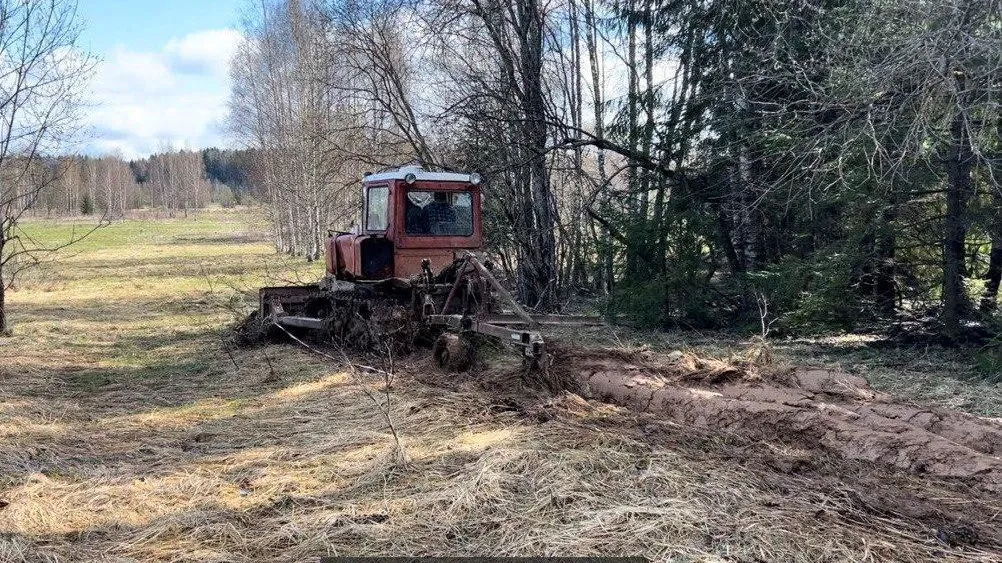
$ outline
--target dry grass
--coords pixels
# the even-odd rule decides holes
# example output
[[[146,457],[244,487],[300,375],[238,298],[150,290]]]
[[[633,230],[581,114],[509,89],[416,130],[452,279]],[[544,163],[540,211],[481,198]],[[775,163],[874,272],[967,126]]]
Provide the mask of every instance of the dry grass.
[[[221,328],[234,318],[227,307],[240,299],[228,285],[259,283],[269,276],[293,276],[290,263],[278,259],[261,243],[248,236],[244,218],[209,214],[193,221],[148,225],[122,240],[89,249],[29,281],[12,298],[16,336],[0,347],[0,500],[0,561],[308,561],[320,555],[595,555],[641,554],[660,561],[998,561],[997,554],[945,545],[925,520],[875,509],[860,490],[873,468],[829,459],[803,460],[804,453],[777,445],[740,443],[566,396],[549,401],[516,394],[491,396],[466,380],[456,379],[449,390],[422,383],[431,368],[425,357],[403,362],[392,390],[392,416],[412,462],[405,468],[393,462],[393,440],[383,418],[357,386],[358,377],[289,345],[234,351],[235,367],[221,346]],[[974,502],[947,486],[893,474],[882,476],[896,491],[931,490],[947,503]],[[363,375],[362,381],[380,391],[383,378]],[[266,355],[277,368],[277,382],[271,379]],[[192,229],[213,243],[192,242]],[[803,463],[811,469],[793,472],[783,468]],[[205,261],[199,270],[185,265],[196,258]]]

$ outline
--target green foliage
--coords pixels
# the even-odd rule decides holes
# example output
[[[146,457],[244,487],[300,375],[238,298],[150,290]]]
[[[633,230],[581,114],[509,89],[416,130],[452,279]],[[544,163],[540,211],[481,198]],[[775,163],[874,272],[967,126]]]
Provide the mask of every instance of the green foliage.
[[[859,326],[861,322],[872,320],[871,308],[856,293],[855,258],[847,253],[831,253],[803,258],[787,257],[763,271],[748,276],[752,291],[765,297],[777,319],[775,328],[785,332],[813,334],[835,330],[850,330]]]
[[[988,5],[971,5],[967,19],[956,19],[949,6],[908,1],[861,4],[827,0],[818,5],[790,2],[684,3],[650,17],[631,8],[615,12],[621,25],[651,26],[656,53],[687,52],[678,62],[702,96],[666,98],[664,89],[645,93],[643,81],[617,102],[608,134],[635,151],[625,157],[636,161],[662,150],[654,164],[671,158],[681,164],[663,174],[670,187],[643,184],[632,171],[601,215],[623,233],[616,240],[619,289],[613,294],[614,305],[644,327],[705,323],[732,326],[758,324],[760,297],[768,301],[775,329],[798,333],[876,328],[936,311],[946,325],[977,320],[976,298],[985,293],[987,277],[998,280],[1002,242],[1002,192],[997,169],[973,158],[951,168],[947,155],[997,153],[999,110],[992,94],[999,88],[989,80],[998,63],[986,53],[998,51],[1002,36]],[[959,108],[953,94],[959,86],[977,92],[963,112],[978,116],[965,125],[970,131],[958,135],[951,126]],[[915,72],[929,60],[952,60],[952,73]],[[646,124],[643,105],[651,94],[664,119]],[[644,141],[645,126],[656,128],[655,142]],[[652,269],[638,268],[638,255],[659,266]],[[654,193],[666,195],[664,213],[653,201]],[[958,42],[938,42],[941,34]]]
[[[636,278],[616,286],[610,298],[610,312],[627,317],[629,323],[639,328],[660,328],[681,327],[693,329],[722,328],[729,319],[727,303],[718,302],[721,294],[714,285],[696,276],[687,275],[685,270],[680,269],[645,279]]]
[[[983,348],[978,352],[975,358],[975,370],[977,374],[981,375],[984,380],[991,382],[1002,382],[1002,342],[995,342],[991,346]]]
[[[609,300],[609,309],[612,313],[625,316],[628,324],[641,328],[656,328],[664,326],[667,320],[667,315],[665,310],[666,288],[663,280],[654,279],[644,283],[625,283],[616,287]]]
[[[203,164],[206,177],[215,183],[225,184],[232,187],[242,187],[248,185],[249,171],[249,163],[252,157],[253,151],[249,150],[232,150],[213,148],[209,148],[202,151]]]
[[[80,207],[80,211],[82,215],[92,215],[96,212],[96,207],[95,203],[93,199],[89,193],[85,193],[81,200]]]
[[[1002,321],[996,318],[992,321],[995,336],[990,339],[985,345],[981,347],[975,355],[974,367],[975,373],[988,382],[1002,383],[1002,329]]]
[[[225,208],[233,208],[239,203],[233,189],[229,186],[225,184],[214,184],[212,192],[212,200]]]

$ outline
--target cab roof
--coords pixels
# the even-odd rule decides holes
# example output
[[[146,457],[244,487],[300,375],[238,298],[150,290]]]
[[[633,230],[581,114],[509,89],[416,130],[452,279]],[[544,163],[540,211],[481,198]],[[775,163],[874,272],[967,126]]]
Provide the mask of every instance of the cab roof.
[[[439,172],[429,172],[418,166],[406,166],[390,171],[386,171],[368,175],[364,177],[363,182],[368,183],[381,181],[398,180],[404,180],[406,175],[411,173],[415,174],[417,181],[455,182],[471,183],[471,173]]]

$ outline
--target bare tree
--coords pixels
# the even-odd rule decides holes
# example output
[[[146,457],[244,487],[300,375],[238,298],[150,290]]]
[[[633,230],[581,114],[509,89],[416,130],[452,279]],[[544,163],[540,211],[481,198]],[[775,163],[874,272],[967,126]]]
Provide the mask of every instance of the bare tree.
[[[390,166],[412,161],[430,167],[443,165],[442,146],[435,146],[426,131],[433,123],[420,111],[416,85],[429,77],[418,72],[432,37],[422,25],[418,10],[420,3],[409,0],[382,0],[366,3],[335,1],[324,4],[323,13],[331,27],[327,46],[329,51],[341,55],[341,71],[328,77],[332,80],[326,86],[357,102],[353,108],[364,113],[358,119],[350,120],[339,131],[348,137],[361,136],[369,141],[366,145],[367,153],[352,156],[378,166]],[[352,131],[351,125],[362,127]]]
[[[520,299],[530,306],[547,309],[557,306],[559,281],[556,250],[557,207],[551,177],[552,124],[556,113],[553,107],[564,88],[558,88],[549,62],[557,57],[558,42],[554,40],[554,8],[538,0],[523,0],[509,3],[492,0],[444,0],[428,9],[434,19],[429,27],[435,40],[433,52],[446,79],[439,81],[443,110],[438,117],[442,122],[454,124],[451,135],[463,141],[460,151],[464,167],[479,169],[488,175],[488,194],[494,197],[497,207],[486,211],[512,227],[503,233],[505,244],[514,256],[510,259]]]
[[[412,112],[408,117],[406,83],[388,27],[373,27],[385,22],[382,12],[369,12],[363,7],[318,4],[296,0],[264,0],[249,13],[245,25],[246,42],[230,68],[234,84],[230,104],[230,126],[243,143],[253,148],[271,213],[275,244],[280,250],[312,260],[321,257],[324,236],[329,228],[348,229],[359,204],[358,179],[373,165],[413,161],[422,138]],[[397,126],[381,125],[390,118]]]
[[[77,129],[82,85],[93,69],[94,59],[77,47],[80,30],[74,0],[0,0],[0,333],[8,333],[5,294],[20,272],[38,263],[42,256],[57,249],[40,244],[26,235],[20,227],[21,217],[34,206],[43,188],[52,183],[57,176],[58,166],[42,157],[46,152],[57,150]],[[60,246],[74,242],[75,237]]]

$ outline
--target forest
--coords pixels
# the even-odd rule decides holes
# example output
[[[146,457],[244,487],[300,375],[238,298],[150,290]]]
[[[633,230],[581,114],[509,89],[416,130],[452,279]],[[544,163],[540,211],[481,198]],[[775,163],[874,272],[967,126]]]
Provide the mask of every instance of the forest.
[[[31,213],[43,216],[105,216],[109,219],[125,218],[130,210],[151,209],[166,217],[175,217],[199,210],[210,204],[217,204],[226,207],[254,202],[255,195],[249,183],[247,162],[252,158],[251,151],[222,150],[213,148],[201,150],[172,150],[167,146],[164,151],[139,159],[127,161],[119,155],[96,157],[73,155],[38,160],[33,166],[46,170],[45,174],[32,175],[25,180],[45,178],[42,186],[27,181],[24,190],[32,194]]]
[[[951,342],[971,338],[993,325],[1002,265],[1000,166],[1002,28],[998,1],[954,0],[782,1],[542,0],[383,0],[373,3],[272,0],[247,8],[244,43],[232,65],[231,125],[236,136],[257,151],[261,192],[272,208],[277,246],[314,259],[328,226],[346,222],[356,212],[357,180],[365,171],[414,162],[430,168],[480,171],[486,179],[489,245],[517,287],[521,300],[540,310],[559,308],[576,296],[599,296],[629,323],[651,327],[719,328],[759,324],[765,315],[776,332],[868,329],[925,331]]]

